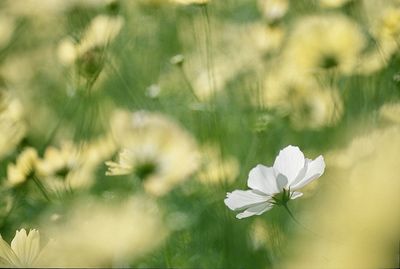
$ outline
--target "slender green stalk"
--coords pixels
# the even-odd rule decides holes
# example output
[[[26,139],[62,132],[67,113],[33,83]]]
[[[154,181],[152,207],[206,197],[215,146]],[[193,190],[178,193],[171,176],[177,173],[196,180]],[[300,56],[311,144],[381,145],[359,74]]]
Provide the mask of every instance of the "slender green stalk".
[[[10,209],[6,214],[2,220],[0,226],[0,228],[3,228],[5,225],[12,212],[17,208],[19,202],[21,197],[22,197],[21,191],[18,191],[15,197],[12,202],[11,208]]]
[[[213,97],[214,98],[215,98],[216,90],[216,86],[213,67],[213,63],[212,46],[212,39],[211,41],[212,36],[210,22],[210,18],[208,10],[208,5],[206,4],[201,6],[204,18],[206,43],[205,41],[206,49],[206,57],[207,65],[208,77]]]
[[[178,65],[178,67],[186,84],[187,84],[188,88],[192,95],[196,100],[196,101],[200,101],[198,97],[195,92],[194,88],[191,83],[182,65]]]
[[[51,202],[51,200],[45,188],[38,178],[37,178],[35,174],[34,176],[33,174],[32,179],[42,194],[48,202]]]
[[[168,247],[168,242],[167,242],[164,247],[164,259],[166,268],[171,268],[170,254]]]
[[[293,221],[299,225],[303,226],[294,216],[288,207],[286,203],[284,204],[283,205],[285,209],[288,213],[290,217],[291,217]]]
[[[319,236],[319,235],[314,232],[306,227],[302,224],[295,218],[293,214],[288,207],[286,203],[284,204],[283,205],[283,206],[288,213],[292,220],[297,224],[306,230],[314,235]]]

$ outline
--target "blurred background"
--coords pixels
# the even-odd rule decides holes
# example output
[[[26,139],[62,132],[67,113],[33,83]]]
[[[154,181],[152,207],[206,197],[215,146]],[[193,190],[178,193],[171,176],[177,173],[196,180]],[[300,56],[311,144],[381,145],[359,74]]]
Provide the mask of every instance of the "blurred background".
[[[0,5],[0,216],[0,261],[3,266],[102,267],[248,268],[357,268],[395,267],[399,265],[400,183],[398,162],[400,155],[400,0],[127,0],[1,0]],[[326,170],[324,175],[304,190],[305,196],[289,205],[302,225],[296,224],[285,211],[278,207],[262,215],[240,220],[222,203],[228,191],[246,188],[248,173],[257,164],[272,165],[279,150],[290,144],[299,146],[308,158],[325,156]],[[12,242],[17,230],[37,229],[38,234],[32,232]]]

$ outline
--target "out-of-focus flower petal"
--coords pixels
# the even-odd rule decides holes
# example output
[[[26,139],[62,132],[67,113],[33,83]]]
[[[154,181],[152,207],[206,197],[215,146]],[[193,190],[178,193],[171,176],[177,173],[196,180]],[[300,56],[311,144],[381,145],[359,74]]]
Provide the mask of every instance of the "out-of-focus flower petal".
[[[303,193],[299,192],[294,192],[291,194],[291,198],[290,196],[291,200],[293,200],[303,196]]]
[[[8,243],[3,240],[0,235],[0,265],[1,267],[6,266],[8,266],[12,264],[14,265],[18,265],[19,264],[19,260],[18,258],[8,244]]]
[[[27,234],[25,229],[20,229],[22,230],[17,231],[15,236],[11,243],[11,247],[15,254],[18,256],[22,266],[29,266],[33,265],[35,261],[39,254],[40,248],[40,241],[39,232],[36,230],[32,230]]]

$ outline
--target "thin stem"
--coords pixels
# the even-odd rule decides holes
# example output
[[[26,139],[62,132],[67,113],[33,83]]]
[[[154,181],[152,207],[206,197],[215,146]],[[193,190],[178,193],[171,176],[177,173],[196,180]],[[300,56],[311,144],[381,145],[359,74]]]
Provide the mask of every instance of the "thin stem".
[[[48,194],[47,193],[47,192],[43,185],[40,181],[36,176],[37,175],[33,175],[32,178],[32,179],[42,194],[48,202],[51,202],[51,200]]]
[[[6,214],[2,220],[1,225],[0,223],[0,228],[3,228],[5,225],[12,212],[17,208],[19,201],[21,197],[22,196],[20,192],[17,192],[17,193],[13,200],[12,199],[12,204],[10,209]]]
[[[294,216],[288,207],[286,203],[284,204],[283,205],[283,206],[290,216],[293,221],[300,226],[311,233],[315,235],[319,236],[319,235],[309,229],[299,222]]]
[[[182,65],[178,65],[178,67],[181,72],[182,76],[190,91],[193,96],[196,100],[196,101],[200,101],[198,97],[195,92],[194,88],[191,83]]]
[[[164,254],[164,260],[166,268],[171,268],[170,254],[169,251],[167,243],[168,244],[167,242],[164,247],[163,256]]]
[[[213,97],[214,98],[215,98],[216,90],[216,86],[215,79],[213,71],[213,57],[211,49],[212,49],[212,42],[211,40],[212,36],[210,22],[210,18],[208,10],[208,5],[206,4],[201,6],[204,18],[205,29],[205,33],[206,41],[205,39],[206,51],[206,59],[207,63],[208,77]]]
[[[302,225],[294,216],[288,207],[286,203],[284,204],[283,205],[285,209],[288,213],[290,217],[291,217],[293,221],[297,223],[297,224],[302,226]]]

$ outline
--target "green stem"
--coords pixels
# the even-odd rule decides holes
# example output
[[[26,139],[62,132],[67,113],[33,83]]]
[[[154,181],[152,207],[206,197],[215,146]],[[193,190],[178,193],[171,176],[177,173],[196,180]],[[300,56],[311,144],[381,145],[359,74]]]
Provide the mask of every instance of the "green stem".
[[[294,216],[288,207],[286,203],[284,204],[283,205],[285,209],[288,213],[290,217],[291,217],[293,221],[297,223],[297,224],[302,226],[300,223]]]
[[[48,202],[51,202],[51,200],[48,194],[47,193],[47,192],[43,185],[40,181],[36,176],[37,175],[33,175],[32,178],[32,179],[42,194]]]
[[[170,254],[169,251],[167,243],[168,244],[167,242],[164,247],[164,260],[166,268],[171,268]]]
[[[190,91],[193,96],[196,100],[196,101],[200,101],[198,97],[195,92],[194,88],[191,83],[182,65],[179,65],[178,67],[181,72],[182,76]]]
[[[201,6],[204,18],[205,37],[206,55],[207,69],[209,82],[213,97],[214,100],[215,98],[216,92],[216,86],[213,67],[213,63],[212,46],[212,40],[211,42],[212,36],[210,22],[210,18],[208,10],[208,5],[206,4]]]
[[[309,229],[299,222],[294,216],[290,210],[287,205],[287,203],[283,204],[283,206],[288,213],[292,220],[297,224],[309,232],[315,235],[319,236],[319,235]]]
[[[0,228],[3,228],[5,225],[12,212],[17,208],[19,201],[22,195],[19,190],[14,198],[12,202],[11,208],[10,209],[6,214],[2,220],[1,225],[0,223]]]

